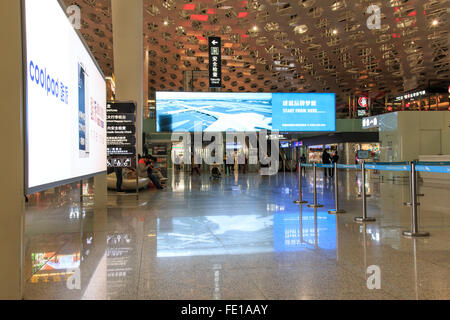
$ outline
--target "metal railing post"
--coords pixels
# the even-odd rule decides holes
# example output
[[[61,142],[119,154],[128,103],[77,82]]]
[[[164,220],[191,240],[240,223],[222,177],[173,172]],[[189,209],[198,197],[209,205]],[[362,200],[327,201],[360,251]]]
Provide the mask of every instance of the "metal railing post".
[[[377,219],[370,217],[367,216],[367,205],[366,184],[366,176],[365,163],[366,162],[362,161],[362,170],[361,177],[362,191],[361,198],[362,196],[363,210],[363,216],[361,217],[356,217],[353,221],[360,223],[369,222],[373,222]]]
[[[299,200],[294,201],[295,204],[305,204],[309,202],[303,200],[302,191],[302,171],[301,162],[299,162],[299,179],[298,183],[299,187]]]
[[[307,206],[310,208],[321,208],[324,206],[317,203],[317,168],[315,162],[313,166],[314,184],[313,182],[314,188],[314,203],[310,205]]]
[[[412,212],[412,218],[411,231],[404,231],[402,234],[407,237],[428,237],[430,234],[427,232],[419,232],[418,209],[419,204],[417,200],[418,197],[417,192],[416,166],[416,165],[413,161],[411,164],[410,179],[411,202]]]
[[[339,189],[338,168],[338,164],[336,163],[335,162],[334,166],[335,194],[335,209],[333,210],[329,210],[328,213],[331,214],[341,214],[347,212],[344,210],[340,209],[339,196]]]

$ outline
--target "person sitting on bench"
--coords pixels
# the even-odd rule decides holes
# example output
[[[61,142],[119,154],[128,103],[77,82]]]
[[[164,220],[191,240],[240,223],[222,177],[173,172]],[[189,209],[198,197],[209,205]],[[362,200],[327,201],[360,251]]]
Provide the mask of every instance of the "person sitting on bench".
[[[164,189],[155,175],[152,174],[152,166],[146,162],[144,158],[139,155],[138,158],[139,159],[138,164],[138,173],[139,177],[148,177],[152,182],[156,188],[160,190]]]

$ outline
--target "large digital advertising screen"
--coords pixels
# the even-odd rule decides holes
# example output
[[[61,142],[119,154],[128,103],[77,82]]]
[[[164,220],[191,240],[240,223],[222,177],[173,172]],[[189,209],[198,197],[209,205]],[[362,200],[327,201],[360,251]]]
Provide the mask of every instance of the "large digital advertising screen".
[[[89,52],[67,17],[65,12],[57,0],[24,0],[25,33],[24,42],[26,57],[25,73],[26,85],[27,193],[31,193],[40,191],[63,184],[89,177],[106,171],[106,83],[103,75]]]
[[[241,132],[253,132],[263,130],[276,130],[284,132],[334,132],[336,128],[336,109],[335,94],[330,93],[228,93],[206,92],[202,93],[186,92],[156,92],[157,132],[195,132],[199,131],[212,132],[224,132],[228,131]]]

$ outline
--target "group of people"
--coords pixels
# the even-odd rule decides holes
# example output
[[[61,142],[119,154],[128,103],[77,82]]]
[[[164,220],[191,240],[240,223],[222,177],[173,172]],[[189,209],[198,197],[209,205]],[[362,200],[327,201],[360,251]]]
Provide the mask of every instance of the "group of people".
[[[324,150],[322,156],[322,163],[325,164],[333,164],[338,163],[339,159],[338,151],[336,151],[331,155],[326,151],[328,150]],[[324,168],[324,173],[326,178],[328,176],[333,177],[334,175],[334,169],[332,168]]]
[[[138,161],[137,174],[139,178],[149,178],[152,182],[155,187],[159,190],[163,190],[165,187],[165,182],[168,180],[162,174],[160,170],[156,168],[154,164],[156,159],[150,155],[147,155],[143,157],[140,155],[138,155]],[[117,192],[123,192],[122,187],[124,177],[128,179],[136,179],[136,171],[132,169],[116,167],[114,170],[117,179],[116,188]]]

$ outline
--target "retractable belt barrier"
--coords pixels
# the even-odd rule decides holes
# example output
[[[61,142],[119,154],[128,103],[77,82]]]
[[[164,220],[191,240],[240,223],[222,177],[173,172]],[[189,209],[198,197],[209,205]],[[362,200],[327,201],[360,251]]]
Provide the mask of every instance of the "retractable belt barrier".
[[[332,164],[316,164],[316,167],[319,168],[334,168],[334,165]]]
[[[440,173],[450,173],[450,162],[424,162],[416,161],[414,162],[370,162],[354,165],[332,164],[310,164],[300,163],[298,167],[313,168],[314,172],[314,204],[309,206],[317,208],[322,206],[317,204],[317,168],[330,168],[335,170],[335,201],[336,209],[328,211],[330,214],[345,213],[345,211],[339,208],[338,177],[338,169],[357,170],[362,170],[361,175],[363,212],[363,216],[353,219],[357,222],[362,223],[375,221],[375,219],[367,216],[366,189],[366,170],[409,172],[410,180],[410,191],[411,202],[404,204],[412,207],[412,216],[411,231],[404,231],[403,235],[409,237],[425,237],[430,236],[428,232],[419,232],[418,206],[421,204],[418,201],[417,178],[417,172]],[[299,199],[296,203],[302,204],[307,202],[302,201],[302,193],[301,178],[299,178]]]
[[[441,173],[450,173],[450,165],[446,166],[438,166],[420,165],[416,165],[415,168],[416,171],[421,172]]]
[[[359,170],[361,169],[361,165],[346,165],[338,164],[337,167],[339,169],[350,169]]]
[[[408,172],[411,170],[411,166],[409,165],[382,165],[366,164],[365,167],[369,170],[389,171],[395,171]]]

